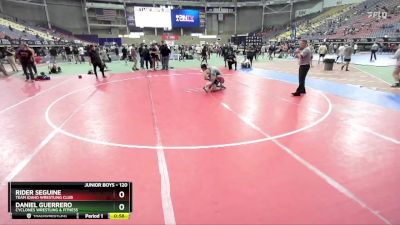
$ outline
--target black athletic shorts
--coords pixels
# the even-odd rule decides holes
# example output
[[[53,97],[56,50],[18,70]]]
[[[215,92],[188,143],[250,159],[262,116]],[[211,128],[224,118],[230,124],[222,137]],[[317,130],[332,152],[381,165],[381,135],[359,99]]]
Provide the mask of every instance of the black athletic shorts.
[[[320,57],[325,57],[325,54],[320,54]]]
[[[350,59],[344,59],[345,62],[350,62],[352,60]]]

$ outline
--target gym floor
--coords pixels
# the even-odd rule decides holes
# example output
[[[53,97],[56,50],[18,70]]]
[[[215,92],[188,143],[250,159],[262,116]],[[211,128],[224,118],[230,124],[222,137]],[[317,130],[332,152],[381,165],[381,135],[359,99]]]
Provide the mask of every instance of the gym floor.
[[[354,65],[346,75],[348,79],[361,76],[365,80],[373,80],[369,86],[350,85],[344,80],[330,79],[344,75],[336,69],[323,77],[322,66],[315,63],[307,80],[307,94],[296,99],[289,94],[297,88],[296,61],[278,59],[268,63],[266,57],[254,63],[254,69],[233,71],[225,69],[221,58],[213,56],[210,64],[220,67],[225,79],[227,90],[206,94],[202,89],[204,82],[199,67],[200,61],[171,62],[174,70],[130,72],[131,65],[120,61],[109,64],[111,70],[106,72],[107,78],[96,81],[94,76],[85,74],[90,68],[88,64],[60,64],[63,70],[62,75],[54,75],[50,81],[24,82],[24,76],[16,75],[1,78],[0,125],[0,180],[0,224],[94,224],[93,221],[57,221],[51,220],[31,221],[11,220],[7,213],[7,181],[132,181],[134,208],[131,219],[127,221],[95,221],[98,224],[399,224],[400,156],[400,94],[397,89],[382,89],[391,81],[381,77],[383,69],[390,71],[390,66],[371,70],[363,68],[371,65]],[[38,70],[47,72],[45,66]]]

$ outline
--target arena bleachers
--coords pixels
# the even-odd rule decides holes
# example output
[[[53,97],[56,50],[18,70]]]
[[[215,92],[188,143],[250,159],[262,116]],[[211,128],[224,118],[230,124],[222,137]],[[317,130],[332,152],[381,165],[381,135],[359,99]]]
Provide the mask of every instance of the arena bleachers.
[[[312,26],[316,28],[307,33],[302,37],[307,39],[318,38],[358,38],[381,37],[394,37],[400,35],[395,28],[389,25],[399,23],[400,17],[394,9],[399,5],[397,0],[380,1],[374,0],[368,0],[356,6],[349,10],[341,12],[342,13],[335,16],[337,17],[330,18],[324,23],[318,26]],[[387,11],[388,15],[386,19],[374,17],[371,12],[382,12]]]
[[[300,37],[304,39],[316,39],[353,38],[396,37],[400,37],[400,14],[398,8],[399,4],[399,0],[378,1],[380,0],[368,0],[359,4],[333,7],[324,11],[324,12],[309,15],[306,19],[302,18],[298,18],[295,22],[297,37]],[[264,33],[267,38],[273,37],[279,40],[284,39],[289,39],[292,34],[292,30],[290,27],[294,25],[287,24],[285,29],[267,29]],[[373,12],[387,12],[387,18],[380,18],[373,16]]]
[[[10,35],[17,39],[22,38],[20,39],[28,38],[31,40],[37,40],[42,39],[47,40],[51,40],[54,38],[50,35],[42,31],[34,29],[16,22],[2,18],[0,18],[1,32],[4,32],[5,35]]]

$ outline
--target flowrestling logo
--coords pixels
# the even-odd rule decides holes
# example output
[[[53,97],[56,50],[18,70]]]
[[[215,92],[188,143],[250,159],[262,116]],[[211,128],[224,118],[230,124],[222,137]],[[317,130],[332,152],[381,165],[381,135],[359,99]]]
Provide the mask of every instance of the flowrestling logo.
[[[173,9],[171,13],[171,15],[172,27],[176,27],[180,28],[185,27],[199,27],[199,12],[198,10],[186,9]]]
[[[176,15],[175,18],[176,18],[176,22],[190,22],[194,23],[195,21],[195,17],[191,15]]]

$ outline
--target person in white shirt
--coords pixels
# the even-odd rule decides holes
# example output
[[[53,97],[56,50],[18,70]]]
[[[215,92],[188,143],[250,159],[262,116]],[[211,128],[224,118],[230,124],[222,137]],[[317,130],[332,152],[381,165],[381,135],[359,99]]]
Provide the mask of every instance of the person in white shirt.
[[[81,57],[81,61],[84,62],[85,62],[84,57],[84,47],[82,46],[81,45],[78,49],[80,57]]]
[[[199,44],[198,46],[196,46],[195,50],[197,58],[199,59],[197,60],[201,60],[201,56],[202,48]]]
[[[294,96],[301,96],[302,94],[306,94],[305,83],[306,77],[310,68],[310,64],[312,59],[311,57],[312,53],[309,47],[308,48],[308,44],[307,40],[301,40],[300,43],[300,48],[296,50],[296,54],[298,59],[299,59],[299,85],[297,89],[294,93],[291,94]]]
[[[336,63],[338,63],[339,58],[341,58],[341,62],[343,63],[343,59],[344,55],[345,45],[344,47],[342,43],[338,49],[337,54]]]
[[[264,45],[262,45],[261,50],[261,55],[263,59],[264,57],[264,55],[266,51],[266,46]]]
[[[395,69],[392,74],[395,81],[395,83],[390,87],[395,87],[399,88],[400,86],[400,45],[399,45],[397,50],[394,56],[392,57],[397,61]]]
[[[328,50],[326,45],[325,44],[324,42],[319,48],[318,51],[319,54],[318,65],[320,62],[321,57],[323,62],[324,60],[324,58],[327,53]]]
[[[136,48],[134,44],[133,43],[130,47],[130,54],[133,64],[132,69],[133,71],[140,70],[137,67],[137,53]]]
[[[313,67],[313,64],[312,66],[314,51],[315,51],[314,47],[312,43],[311,42],[309,46],[311,53],[311,57],[310,66]]]
[[[356,54],[358,50],[358,46],[356,42],[353,47],[354,53],[355,54]]]
[[[347,44],[346,44],[344,48],[343,54],[344,58],[344,62],[346,62],[342,65],[341,70],[343,70],[345,66],[346,67],[346,71],[349,71],[348,66],[349,68],[349,64],[351,60],[351,56],[353,52],[353,48]]]
[[[372,61],[373,57],[376,61],[377,59],[376,54],[377,50],[378,52],[379,46],[376,42],[372,45],[371,50],[371,54],[370,61]]]

